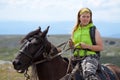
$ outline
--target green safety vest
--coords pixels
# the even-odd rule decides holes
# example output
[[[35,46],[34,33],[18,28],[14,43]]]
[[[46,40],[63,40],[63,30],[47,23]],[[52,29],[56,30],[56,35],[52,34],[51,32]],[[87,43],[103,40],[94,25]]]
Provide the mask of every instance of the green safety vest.
[[[76,45],[82,42],[86,44],[92,45],[93,44],[91,38],[90,32],[90,28],[94,26],[92,23],[90,24],[86,25],[88,26],[82,27],[79,25],[79,26],[73,34],[72,40],[74,44],[75,45]],[[79,49],[81,50],[75,50],[74,52],[74,56],[78,56],[78,55],[82,57],[82,56],[93,55],[97,53],[94,51],[88,50],[84,50],[80,49],[82,47],[79,45],[75,47],[78,49]]]

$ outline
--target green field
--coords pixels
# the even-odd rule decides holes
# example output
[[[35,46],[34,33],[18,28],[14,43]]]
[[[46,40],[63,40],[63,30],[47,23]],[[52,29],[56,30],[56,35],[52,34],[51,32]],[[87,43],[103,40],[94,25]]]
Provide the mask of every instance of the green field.
[[[24,80],[24,75],[22,74],[17,73],[13,68],[14,67],[10,64],[5,63],[7,64],[0,64],[0,80]]]
[[[0,60],[7,61],[12,61],[17,54],[18,49],[19,51],[20,43],[19,45],[20,40],[25,36],[21,35],[0,35]],[[104,45],[104,49],[101,53],[101,63],[110,63],[115,64],[119,66],[120,66],[120,57],[119,59],[120,55],[120,39],[108,38],[103,38]],[[3,64],[0,63],[0,80],[24,80],[24,78],[23,74],[19,74],[14,70],[12,65],[7,63]],[[63,42],[68,40],[71,37],[68,35],[49,35],[48,38],[48,40],[56,46]],[[70,54],[69,54],[70,52],[67,52],[63,55],[61,56],[70,56]]]

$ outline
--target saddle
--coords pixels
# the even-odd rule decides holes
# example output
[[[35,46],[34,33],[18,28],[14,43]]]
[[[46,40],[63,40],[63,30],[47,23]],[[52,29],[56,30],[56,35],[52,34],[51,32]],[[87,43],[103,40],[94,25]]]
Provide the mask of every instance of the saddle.
[[[102,66],[99,62],[98,68],[96,72],[97,77],[101,80],[116,80],[115,75],[109,68],[103,65]],[[81,66],[79,66],[79,70],[76,71],[75,76],[75,80],[79,80],[82,76],[82,70]],[[78,61],[80,63],[82,61],[78,60],[74,60],[73,59],[72,64],[74,68],[76,64]],[[80,79],[83,80],[85,79]],[[81,75],[80,76],[80,74],[81,74]]]
[[[98,67],[98,69],[96,73],[98,77],[102,80],[116,80],[114,73],[107,67],[103,65],[99,64]]]

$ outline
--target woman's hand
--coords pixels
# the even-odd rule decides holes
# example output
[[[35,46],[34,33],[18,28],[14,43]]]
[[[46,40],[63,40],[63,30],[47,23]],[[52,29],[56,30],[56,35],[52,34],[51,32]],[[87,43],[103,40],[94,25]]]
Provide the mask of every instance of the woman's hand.
[[[70,38],[69,43],[69,47],[72,48],[73,48],[73,42]]]
[[[92,49],[92,46],[84,43],[82,42],[81,41],[80,45],[82,49]]]

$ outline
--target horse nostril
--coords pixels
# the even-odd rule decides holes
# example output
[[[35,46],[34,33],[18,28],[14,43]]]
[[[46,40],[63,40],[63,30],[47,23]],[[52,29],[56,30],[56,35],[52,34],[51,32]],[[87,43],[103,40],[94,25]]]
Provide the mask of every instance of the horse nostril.
[[[13,61],[13,65],[20,65],[23,64],[19,61]]]

